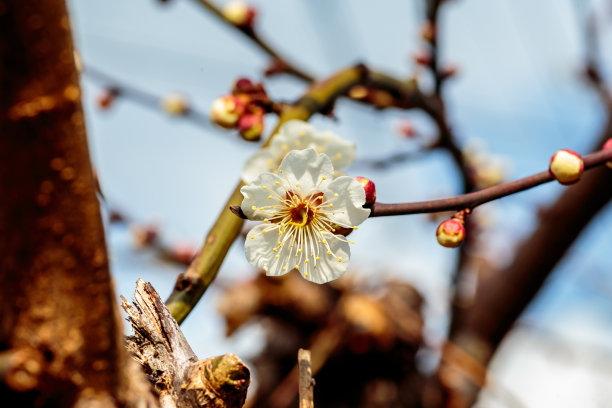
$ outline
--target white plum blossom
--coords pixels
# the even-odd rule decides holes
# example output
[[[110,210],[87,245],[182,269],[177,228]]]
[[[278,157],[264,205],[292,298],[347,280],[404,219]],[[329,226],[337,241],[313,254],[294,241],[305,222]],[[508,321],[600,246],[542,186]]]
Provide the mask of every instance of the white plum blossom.
[[[255,180],[260,173],[275,171],[287,153],[293,150],[301,150],[312,147],[319,153],[325,153],[331,160],[334,169],[338,170],[348,167],[355,159],[355,144],[344,140],[331,131],[317,131],[315,127],[303,121],[295,119],[287,122],[280,128],[278,133],[273,137],[268,147],[261,149],[255,153],[246,162],[242,172],[242,179],[247,184]]]
[[[245,245],[245,253],[248,261],[257,268],[264,269],[269,276],[280,276],[296,268],[307,280],[318,283],[325,283],[338,278],[347,271],[350,255],[349,241],[344,236],[334,234],[335,228],[339,227],[356,229],[369,215],[371,211],[362,207],[365,202],[365,194],[363,186],[353,178],[346,176],[334,177],[334,170],[330,158],[312,148],[290,151],[283,160],[276,174],[270,172],[262,173],[249,185],[242,187],[241,192],[244,197],[241,207],[248,219],[265,222],[253,228],[248,234]]]

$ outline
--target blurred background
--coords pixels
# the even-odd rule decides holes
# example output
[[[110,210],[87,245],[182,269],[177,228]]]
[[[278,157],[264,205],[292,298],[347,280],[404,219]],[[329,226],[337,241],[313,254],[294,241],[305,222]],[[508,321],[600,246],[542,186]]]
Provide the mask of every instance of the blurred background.
[[[186,120],[120,97],[106,109],[99,108],[100,96],[108,82],[86,72],[91,67],[124,84],[161,96],[176,92],[185,95],[194,111],[207,113],[213,100],[228,91],[236,78],[244,76],[263,81],[272,99],[293,101],[303,93],[306,84],[288,76],[262,77],[270,60],[238,31],[230,29],[194,1],[114,0],[99,2],[70,0],[70,8],[76,45],[86,69],[82,82],[90,148],[104,196],[107,215],[117,210],[127,217],[128,223],[108,223],[107,238],[118,295],[131,296],[137,277],[151,282],[164,299],[185,267],[159,257],[159,251],[137,245],[138,225],[157,225],[165,247],[186,257],[201,243],[239,178],[243,163],[259,146],[244,141],[234,132],[220,129],[204,120]],[[444,89],[448,117],[458,142],[470,157],[480,157],[492,179],[516,179],[545,169],[552,153],[563,147],[587,154],[601,133],[606,118],[600,98],[584,77],[588,20],[596,16],[599,60],[604,79],[612,76],[612,2],[606,0],[450,0],[444,4],[439,21],[440,59],[458,69]],[[612,209],[609,205],[590,223],[507,338],[490,366],[493,382],[481,396],[480,406],[579,407],[612,407],[612,273]],[[421,26],[425,9],[421,1],[309,0],[251,0],[258,11],[256,29],[290,61],[323,79],[341,68],[360,62],[402,78],[415,75],[425,90],[432,85],[427,73],[412,57],[422,49]],[[411,343],[416,365],[425,372],[433,371],[447,330],[451,280],[458,252],[438,246],[434,234],[437,221],[427,214],[371,219],[355,233],[349,278],[309,299],[357,290],[381,299],[389,294],[379,287],[385,280],[400,279],[411,284],[424,299],[409,306],[423,317],[422,338]],[[461,180],[449,155],[442,150],[418,154],[420,145],[436,135],[435,125],[420,111],[381,110],[343,99],[333,109],[337,120],[316,114],[311,121],[318,129],[329,129],[357,144],[357,159],[347,174],[365,176],[376,182],[378,199],[383,202],[418,201],[459,194]],[[269,344],[270,330],[283,337],[285,331],[265,325],[262,319],[249,319],[226,338],[227,320],[217,310],[237,287],[252,279],[250,288],[266,285],[244,259],[242,243],[235,242],[215,282],[181,328],[199,358],[231,352],[252,360]],[[554,201],[565,188],[555,182],[478,208],[475,215],[483,227],[476,256],[498,267],[511,261],[518,241],[532,232],[540,208]],[[409,159],[377,166],[371,163],[399,153],[416,152]],[[276,117],[266,116],[266,131],[273,128]],[[263,382],[255,372],[255,387]]]

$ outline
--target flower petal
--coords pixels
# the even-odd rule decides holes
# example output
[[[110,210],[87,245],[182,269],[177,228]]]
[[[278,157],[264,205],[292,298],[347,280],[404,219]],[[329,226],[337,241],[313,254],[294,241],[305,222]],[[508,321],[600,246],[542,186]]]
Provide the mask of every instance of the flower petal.
[[[343,176],[335,179],[324,187],[323,191],[329,203],[334,205],[325,208],[325,212],[332,221],[342,226],[349,227],[353,227],[360,224],[368,218],[370,214],[370,210],[362,207],[365,202],[365,194],[363,185],[352,178],[347,176]]]
[[[333,166],[336,170],[345,168],[353,162],[355,157],[355,146],[353,142],[346,141],[331,131],[317,131],[315,127],[301,120],[294,119],[285,123],[273,137],[269,146],[258,151],[249,158],[243,167],[242,178],[245,183],[251,183],[261,172],[272,172],[277,169],[282,160],[290,150],[301,150],[312,147],[319,153],[325,153],[330,157]]]
[[[307,192],[314,190],[319,186],[323,187],[327,182],[321,183],[321,180],[331,180],[334,174],[334,170],[330,160],[325,154],[318,154],[312,147],[304,150],[293,150],[286,155],[279,167],[280,176],[286,179],[291,188],[298,188],[302,191]]]
[[[245,254],[247,259],[250,264],[257,268],[264,269],[268,275],[279,276],[287,273],[290,268],[283,270],[281,260],[280,254],[284,254],[284,259],[288,257],[284,248],[278,247],[278,230],[279,226],[276,224],[261,224],[249,230],[245,244]],[[274,252],[274,248],[277,248],[277,252]],[[275,255],[279,255],[278,259]]]
[[[241,176],[242,179],[245,184],[249,184],[256,180],[258,175],[265,172],[272,172],[278,168],[280,152],[277,152],[270,148],[266,148],[257,151],[247,160],[243,168]]]
[[[321,148],[316,150],[320,153],[324,153],[330,157],[333,167],[337,170],[346,168],[355,160],[355,144],[352,142],[346,141],[330,131],[324,131],[322,132],[318,132],[312,136],[311,146],[318,147]]]
[[[350,256],[350,248],[347,241],[329,232],[326,231],[321,234],[327,244],[325,247],[321,246],[319,260],[316,261],[316,269],[312,262],[308,268],[304,267],[300,267],[300,272],[304,278],[313,282],[321,284],[337,279],[343,275],[348,268]],[[307,271],[308,276],[304,275]],[[329,255],[327,251],[332,252]]]
[[[241,207],[248,219],[255,220],[261,220],[273,218],[286,194],[286,190],[285,181],[276,175],[271,173],[261,173],[253,183],[247,186],[243,186],[240,191],[244,197]]]

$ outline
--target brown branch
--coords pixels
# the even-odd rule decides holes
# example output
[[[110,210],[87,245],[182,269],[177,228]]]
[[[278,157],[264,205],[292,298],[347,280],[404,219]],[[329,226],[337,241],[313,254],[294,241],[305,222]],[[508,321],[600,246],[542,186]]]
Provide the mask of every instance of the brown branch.
[[[385,204],[385,203],[376,202],[369,217],[415,214],[467,209],[471,209],[488,202],[532,188],[551,181],[555,180],[547,170],[533,175],[510,182],[500,184],[496,186],[470,193],[454,197],[420,202]],[[608,150],[596,152],[583,157],[585,171],[604,164],[608,161],[612,160],[612,150]]]
[[[299,408],[314,408],[314,396],[313,394],[315,381],[312,376],[311,367],[311,356],[309,350],[305,350],[300,348],[298,352],[299,382]]]
[[[77,70],[74,63],[71,33],[65,2],[56,0],[0,1],[0,136],[0,317],[0,364],[4,375],[0,388],[0,400],[15,406],[100,406],[157,407],[157,400],[143,374],[125,351],[121,324],[110,276],[103,229],[88,152]]]

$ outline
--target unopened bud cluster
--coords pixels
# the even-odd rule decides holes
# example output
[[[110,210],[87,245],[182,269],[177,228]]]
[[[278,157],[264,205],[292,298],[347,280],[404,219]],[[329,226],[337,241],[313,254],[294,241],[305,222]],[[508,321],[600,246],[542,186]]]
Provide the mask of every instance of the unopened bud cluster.
[[[215,100],[212,105],[210,115],[211,121],[218,125],[227,129],[237,129],[242,137],[246,140],[251,141],[256,141],[260,139],[264,129],[264,115],[272,110],[272,104],[263,87],[260,83],[254,83],[250,80],[246,78],[241,78],[234,83],[231,93],[220,97]]]
[[[578,181],[581,177],[584,170],[584,164],[581,156],[577,153],[568,149],[562,149],[558,151],[551,157],[549,167],[549,173],[560,183],[564,185],[572,184]]]
[[[243,1],[239,0],[232,0],[225,5],[222,10],[222,13],[226,20],[239,27],[252,27],[255,19],[257,15],[256,9],[252,6]]]

